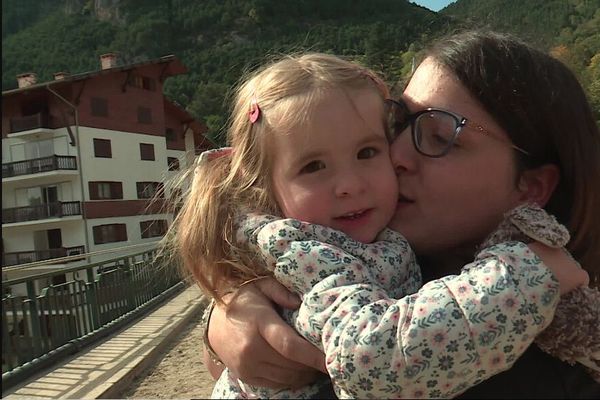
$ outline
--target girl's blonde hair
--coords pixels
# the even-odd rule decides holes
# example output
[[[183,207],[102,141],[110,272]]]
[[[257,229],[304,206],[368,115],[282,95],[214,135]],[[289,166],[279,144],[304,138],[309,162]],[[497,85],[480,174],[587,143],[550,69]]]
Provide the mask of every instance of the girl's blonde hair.
[[[288,133],[308,120],[312,111],[326,92],[333,90],[343,91],[369,89],[381,94],[382,101],[389,96],[387,86],[375,73],[355,63],[328,54],[310,53],[287,56],[263,66],[252,74],[237,87],[227,134],[228,145],[233,148],[231,154],[203,162],[199,159],[187,174],[192,181],[182,208],[178,213],[167,236],[167,240],[181,259],[183,266],[206,293],[221,302],[224,294],[234,290],[245,281],[268,274],[261,261],[253,259],[250,253],[235,244],[235,218],[243,210],[282,216],[271,188],[271,154],[268,140],[271,135]],[[249,117],[252,104],[256,104],[260,111],[259,119],[253,123]]]

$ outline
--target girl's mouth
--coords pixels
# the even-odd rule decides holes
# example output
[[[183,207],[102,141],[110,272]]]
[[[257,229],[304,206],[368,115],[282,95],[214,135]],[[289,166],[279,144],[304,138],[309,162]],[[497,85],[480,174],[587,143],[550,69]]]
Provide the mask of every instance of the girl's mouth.
[[[354,220],[359,219],[367,214],[371,209],[363,209],[365,210],[354,211],[334,218],[334,219],[339,220]]]

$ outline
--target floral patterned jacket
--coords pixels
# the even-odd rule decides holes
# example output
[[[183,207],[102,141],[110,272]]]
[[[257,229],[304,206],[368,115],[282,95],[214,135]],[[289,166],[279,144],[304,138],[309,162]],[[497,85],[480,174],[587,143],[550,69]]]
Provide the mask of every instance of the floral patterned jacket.
[[[240,221],[237,239],[262,255],[278,281],[304,298],[300,310],[284,315],[301,335],[325,352],[329,377],[339,398],[446,398],[455,396],[495,374],[509,368],[551,320],[559,298],[558,283],[538,257],[522,242],[506,242],[483,249],[474,262],[466,266],[460,275],[441,278],[422,286],[420,271],[408,243],[401,235],[390,230],[382,231],[376,243],[362,244],[336,230],[295,220],[255,215],[248,215]],[[230,376],[226,369],[215,387],[212,398],[315,398],[322,386],[331,383],[326,379],[297,390],[273,390],[246,385]]]

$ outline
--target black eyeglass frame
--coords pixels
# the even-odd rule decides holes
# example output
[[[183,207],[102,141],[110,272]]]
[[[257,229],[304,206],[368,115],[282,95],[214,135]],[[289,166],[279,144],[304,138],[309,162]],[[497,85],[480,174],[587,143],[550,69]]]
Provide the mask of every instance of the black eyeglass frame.
[[[394,141],[410,124],[411,128],[411,137],[415,150],[422,155],[432,158],[439,158],[443,157],[449,153],[456,139],[461,132],[463,127],[470,127],[487,136],[503,142],[525,155],[529,156],[530,153],[508,141],[496,137],[483,127],[454,112],[442,109],[429,107],[411,114],[406,104],[402,101],[398,101],[393,99],[386,99],[385,102],[388,108],[387,113],[392,114],[394,107],[400,107],[405,114],[401,127],[395,126],[399,123],[394,116],[394,125],[389,133],[390,137],[390,143]],[[451,117],[455,122],[455,127],[453,135],[445,149],[440,154],[430,154],[424,151],[420,148],[416,126],[415,122],[419,116],[430,112],[437,112]],[[389,121],[390,115],[387,116]]]

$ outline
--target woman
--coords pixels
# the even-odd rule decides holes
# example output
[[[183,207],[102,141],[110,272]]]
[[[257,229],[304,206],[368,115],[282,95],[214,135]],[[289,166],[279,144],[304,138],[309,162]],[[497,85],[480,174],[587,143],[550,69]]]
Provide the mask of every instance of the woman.
[[[573,233],[569,249],[589,273],[591,285],[598,285],[600,250],[600,135],[583,91],[571,72],[558,61],[504,35],[469,32],[440,42],[430,50],[427,57],[415,72],[404,92],[403,99],[412,114],[430,107],[450,111],[443,123],[459,125],[463,117],[475,122],[472,129],[463,129],[442,155],[423,154],[420,144],[419,121],[414,118],[392,144],[391,155],[398,177],[400,191],[397,212],[389,227],[401,232],[411,244],[428,279],[456,273],[473,258],[476,248],[499,223],[504,212],[525,201],[533,201],[543,206]],[[274,387],[292,384],[301,385],[312,378],[305,365],[322,368],[323,361],[319,354],[279,320],[269,301],[257,293],[261,291],[282,306],[292,306],[294,302],[272,282],[264,281],[243,289],[226,313],[217,308],[210,322],[209,339],[222,360],[247,383]],[[578,365],[571,366],[547,355],[533,344],[512,369],[496,376],[464,393],[462,397],[600,397],[600,387]]]

